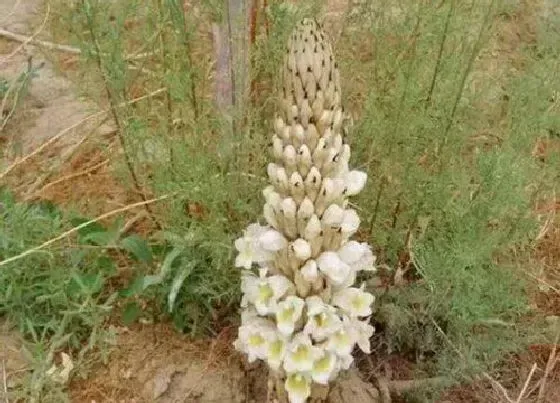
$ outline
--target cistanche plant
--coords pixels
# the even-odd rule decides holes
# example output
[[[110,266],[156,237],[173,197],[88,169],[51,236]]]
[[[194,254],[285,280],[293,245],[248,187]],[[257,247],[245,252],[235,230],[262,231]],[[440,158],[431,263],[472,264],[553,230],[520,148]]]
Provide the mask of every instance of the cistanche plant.
[[[331,46],[319,23],[311,19],[305,19],[298,24],[289,38],[281,74],[282,89],[279,115],[275,118],[272,139],[272,161],[267,167],[270,184],[263,191],[265,201],[263,213],[266,224],[252,223],[234,243],[238,253],[234,265],[243,269],[241,285],[243,295],[241,321],[235,347],[246,354],[249,361],[262,360],[268,364],[275,384],[282,383],[290,403],[305,402],[312,394],[312,385],[328,385],[342,371],[349,369],[353,361],[352,353],[356,345],[366,353],[370,352],[370,338],[375,330],[369,323],[374,296],[356,283],[358,271],[375,271],[375,258],[369,245],[351,239],[361,224],[357,212],[349,206],[348,198],[359,193],[366,183],[367,173],[349,169],[350,147],[345,137],[348,118],[341,104],[340,74]]]

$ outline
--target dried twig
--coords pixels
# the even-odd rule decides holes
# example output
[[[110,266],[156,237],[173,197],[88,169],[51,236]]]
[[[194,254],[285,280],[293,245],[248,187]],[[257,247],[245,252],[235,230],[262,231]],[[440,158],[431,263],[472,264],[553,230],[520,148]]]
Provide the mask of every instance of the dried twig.
[[[76,128],[80,126],[84,123],[93,119],[101,117],[105,115],[109,110],[105,110],[93,114],[86,117],[65,129],[64,129],[44,143],[28,154],[22,158],[18,159],[5,169],[0,175],[0,181],[7,175],[15,168],[33,157],[41,152],[52,144],[53,144]]]
[[[35,39],[35,33],[31,36],[15,33],[4,29],[0,29],[0,37],[17,42],[21,42],[24,46],[29,44],[41,47],[49,50],[53,50],[78,55],[82,54],[82,50],[72,46],[62,44],[58,44],[53,42]],[[153,55],[155,52],[143,52],[141,53],[136,53],[124,56],[124,59],[128,61],[132,61],[144,59]],[[20,46],[13,54],[20,50]]]
[[[492,386],[500,392],[508,403],[516,403],[510,398],[506,389],[497,381],[486,372],[482,372],[482,376],[492,384]],[[437,330],[442,336],[449,346],[464,360],[466,360],[464,356],[460,350],[454,345],[446,334],[433,318],[430,318],[432,323],[436,328]]]
[[[21,259],[39,251],[73,234],[93,223],[95,223],[118,214],[131,210],[138,207],[144,207],[144,206],[165,200],[175,195],[176,193],[171,194],[167,194],[160,197],[127,205],[121,208],[119,208],[103,214],[95,218],[85,222],[47,241],[36,247],[31,248],[23,252],[22,253],[0,261],[0,266],[3,266],[7,264]]]
[[[557,356],[557,349],[558,343],[560,336],[560,328],[556,333],[555,340],[546,365],[545,369],[545,373],[542,379],[537,399],[537,403],[541,403],[544,398],[546,388],[546,384],[548,377],[554,368],[558,361]]]
[[[82,171],[65,176],[57,180],[48,183],[41,188],[37,193],[42,193],[46,189],[53,186],[71,179],[82,176],[87,175],[104,166],[109,163],[109,158]]]
[[[522,389],[519,394],[517,399],[516,399],[515,403],[521,403],[527,391],[527,389],[532,378],[537,368],[537,364],[535,363],[534,363],[526,380]]]
[[[18,159],[4,170],[0,175],[0,181],[15,168],[41,152],[49,146],[56,142],[76,128],[80,126],[84,123],[93,119],[101,117],[108,113],[110,109],[105,109],[105,110],[89,115],[71,126],[63,130],[22,158]],[[145,95],[120,104],[118,107],[122,107],[128,105],[133,104],[148,98],[153,97],[167,90],[166,88],[161,88],[157,90]]]
[[[8,393],[7,374],[5,362],[4,358],[2,358],[2,371],[3,389],[4,401],[5,403],[9,403]]]

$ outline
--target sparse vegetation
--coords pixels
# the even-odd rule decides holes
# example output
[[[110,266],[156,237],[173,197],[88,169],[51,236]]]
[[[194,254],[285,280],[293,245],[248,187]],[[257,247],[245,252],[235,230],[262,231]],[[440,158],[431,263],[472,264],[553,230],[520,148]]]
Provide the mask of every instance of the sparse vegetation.
[[[407,2],[382,1],[360,2],[334,18],[342,28],[334,33],[334,50],[340,64],[344,102],[356,122],[350,133],[353,165],[368,173],[368,184],[356,201],[362,221],[359,237],[374,246],[380,279],[368,282],[369,290],[377,296],[371,356],[358,359],[360,369],[368,376],[386,375],[379,369],[389,356],[399,355],[413,367],[404,377],[447,377],[447,385],[502,373],[508,359],[535,344],[552,344],[544,318],[559,312],[541,311],[534,294],[553,292],[541,283],[558,286],[557,259],[540,259],[543,241],[559,224],[555,215],[560,174],[560,67],[558,13],[546,1],[490,0],[471,2],[450,0]],[[251,93],[233,127],[214,103],[215,58],[208,32],[226,18],[221,1],[147,1],[51,0],[51,40],[80,48],[78,67],[67,72],[86,96],[109,110],[116,132],[114,139],[93,142],[95,148],[110,159],[111,174],[134,202],[172,194],[161,203],[147,204],[142,226],[125,224],[130,215],[92,225],[16,262],[1,263],[86,221],[78,212],[52,204],[24,202],[6,188],[0,192],[0,318],[15,326],[26,339],[34,369],[10,400],[63,401],[65,391],[45,374],[63,350],[73,355],[76,374],[83,374],[106,350],[111,335],[108,320],[126,324],[171,321],[177,330],[193,336],[212,337],[238,321],[239,273],[233,266],[233,243],[247,223],[260,219],[269,141],[278,88],[276,80],[287,36],[300,17],[317,15],[324,5],[319,0],[294,6],[275,0],[257,18],[258,33],[251,49]],[[29,68],[11,91],[13,81],[0,79],[0,99],[22,100],[35,70]],[[442,389],[430,386],[412,393],[407,401],[437,401]],[[19,109],[6,108],[0,120],[2,127]],[[126,102],[163,88],[167,90],[131,105]],[[519,392],[525,379],[505,384]],[[57,63],[57,53],[48,56]]]

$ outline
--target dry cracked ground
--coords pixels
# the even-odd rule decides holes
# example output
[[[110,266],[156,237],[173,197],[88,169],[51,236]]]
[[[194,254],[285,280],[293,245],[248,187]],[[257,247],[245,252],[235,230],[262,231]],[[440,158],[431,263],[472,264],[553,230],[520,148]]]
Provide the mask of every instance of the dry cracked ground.
[[[49,141],[49,145],[32,159],[18,165],[9,176],[7,183],[25,199],[41,198],[53,200],[62,204],[73,202],[92,215],[126,203],[131,199],[111,176],[110,165],[105,156],[93,151],[92,144],[110,143],[114,130],[111,124],[97,117],[81,122],[99,110],[97,105],[79,96],[79,90],[72,81],[65,77],[64,68],[75,62],[77,55],[63,51],[46,51],[41,47],[0,37],[0,75],[10,82],[30,66],[37,67],[37,74],[22,105],[18,107],[3,130],[7,135],[0,139],[0,149],[7,167]],[[69,385],[70,395],[75,402],[261,402],[266,400],[266,386],[258,368],[247,368],[230,347],[235,329],[226,329],[214,339],[194,342],[175,332],[168,325],[138,325],[132,328],[113,326],[116,344],[106,364],[99,364],[88,374],[77,374]],[[534,33],[535,16],[529,1],[524,3],[526,8],[519,10],[518,19],[503,24],[486,58],[486,68],[477,72],[482,79],[490,75],[499,80],[500,69],[515,67],[520,42]],[[39,0],[0,0],[0,28],[13,33],[32,35],[37,39],[50,39],[44,20],[48,16],[45,4]],[[28,356],[18,335],[0,324],[0,360],[8,389],[17,382],[18,375],[28,368]],[[446,402],[495,401],[495,393],[485,385],[475,385],[457,389],[448,395]],[[560,315],[560,297],[548,293],[537,297],[537,303],[545,306],[551,315]],[[542,259],[549,259],[550,251],[560,244],[560,229],[553,227],[544,242]],[[338,16],[346,10],[346,1],[330,0],[327,16],[336,24]],[[559,12],[555,0],[549,0],[540,5],[541,12]],[[539,367],[545,366],[547,357],[537,352],[520,365],[539,360]],[[550,389],[549,402],[560,401],[559,384]],[[65,178],[63,187],[56,186],[59,178]],[[76,175],[76,180],[67,178]]]

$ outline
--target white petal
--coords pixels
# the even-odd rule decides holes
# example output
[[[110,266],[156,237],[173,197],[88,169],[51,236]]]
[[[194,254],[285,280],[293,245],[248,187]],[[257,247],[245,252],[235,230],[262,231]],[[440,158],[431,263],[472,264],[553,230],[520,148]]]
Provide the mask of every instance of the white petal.
[[[294,336],[287,350],[283,365],[286,372],[290,373],[299,372],[308,372],[312,370],[314,361],[321,356],[322,351],[320,348],[313,346],[311,340],[307,334],[299,333]]]
[[[299,238],[298,239],[294,241],[292,245],[295,256],[299,259],[303,261],[308,260],[311,255],[311,247],[309,243],[303,239]]]
[[[336,204],[331,204],[324,212],[321,220],[323,225],[330,226],[337,226],[341,225],[345,215],[345,211],[341,207]]]
[[[301,317],[304,305],[305,305],[304,301],[300,298],[293,296],[288,296],[285,300],[279,303],[276,312],[276,320],[278,329],[283,335],[288,336],[293,333],[296,323]]]
[[[293,284],[285,277],[281,275],[275,275],[268,278],[268,282],[272,289],[274,294],[274,298],[277,299],[282,298],[287,292],[293,288]]]
[[[267,357],[266,357],[268,365],[274,370],[278,370],[282,363],[285,355],[287,344],[286,339],[279,337],[275,339],[277,340],[270,341],[268,345]]]
[[[346,187],[346,195],[351,196],[355,195],[361,192],[364,187],[367,180],[367,175],[365,172],[359,171],[354,170],[347,173],[344,178]]]
[[[335,252],[328,251],[322,253],[317,260],[317,264],[320,270],[336,285],[341,283],[347,278],[349,274],[351,269],[347,264],[343,262]]]
[[[318,237],[322,230],[320,221],[316,214],[313,214],[309,220],[304,231],[304,238],[309,241],[311,241]]]
[[[275,230],[271,229],[263,233],[259,238],[259,243],[261,247],[267,251],[274,252],[282,249],[287,246],[287,241],[281,233]]]
[[[335,355],[331,353],[324,351],[322,357],[315,361],[312,372],[312,380],[320,384],[326,385],[332,378],[337,366],[337,359]]]
[[[360,243],[356,241],[349,241],[344,244],[337,252],[342,261],[343,261],[349,265],[351,265],[356,262],[359,261],[366,252],[367,248],[367,244],[363,243]]]
[[[334,293],[332,297],[331,304],[340,308],[351,317],[359,317],[371,315],[372,311],[371,306],[374,300],[374,296],[371,294],[357,288],[346,288]]]
[[[340,357],[351,355],[353,348],[355,344],[355,340],[352,333],[346,329],[342,328],[331,335],[327,341],[326,345],[326,349],[336,354]]]
[[[306,375],[298,373],[294,373],[288,375],[285,382],[285,388],[288,394],[289,399],[290,403],[305,403],[307,400],[311,393],[311,383],[309,379]]]
[[[358,215],[354,209],[348,209],[344,211],[344,216],[341,227],[343,232],[351,234],[357,231],[360,224],[360,220]]]
[[[269,228],[259,225],[261,224],[255,223],[251,223],[247,228],[245,232],[245,236],[248,237],[256,238],[257,237],[266,231]]]
[[[312,201],[307,197],[305,198],[304,198],[300,205],[297,213],[298,217],[310,217],[314,212],[314,206]]]
[[[251,256],[245,253],[241,253],[236,257],[235,262],[235,267],[241,267],[246,269],[250,269],[252,264],[252,261]]]
[[[293,198],[287,198],[282,201],[281,206],[284,216],[289,217],[295,217],[296,215],[297,205]]]
[[[317,264],[315,260],[308,260],[302,267],[300,270],[302,276],[306,281],[311,282],[315,281],[317,279],[318,273]]]
[[[278,226],[278,221],[277,221],[275,212],[272,206],[268,203],[266,203],[263,208],[263,214],[266,221],[269,225],[275,228],[279,227]]]
[[[367,320],[362,321],[355,319],[351,320],[351,325],[354,330],[355,334],[355,338],[357,342],[359,347],[364,353],[369,354],[371,353],[370,344],[370,339],[374,332],[374,327],[369,324]]]

